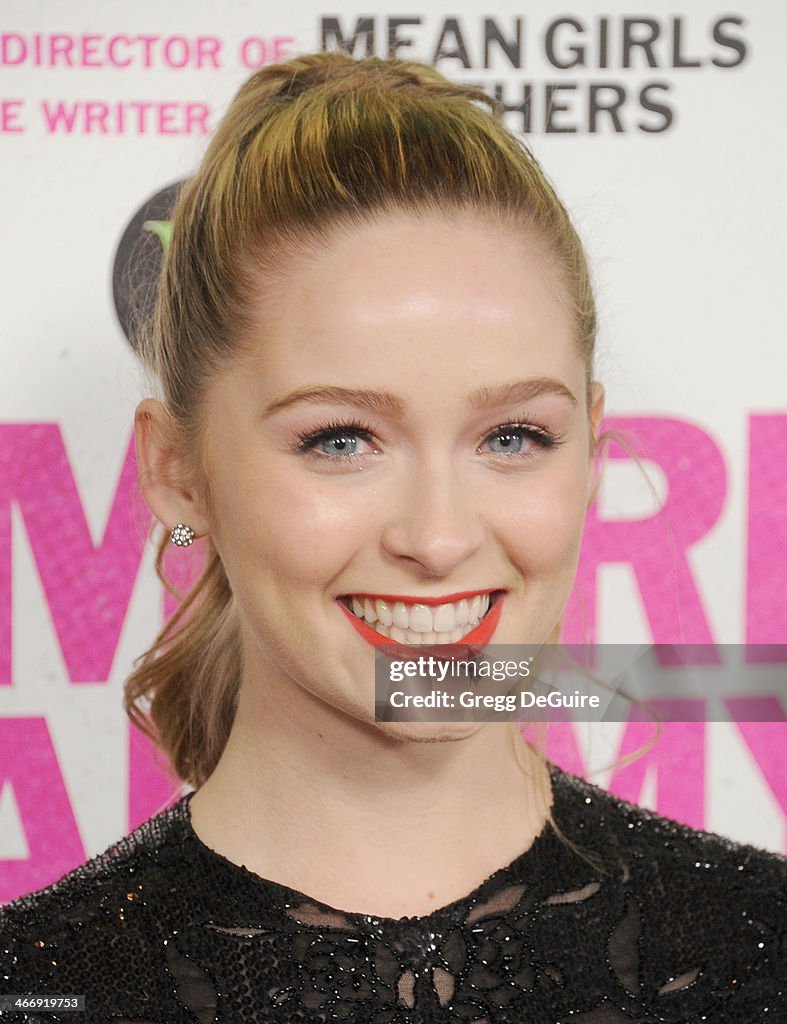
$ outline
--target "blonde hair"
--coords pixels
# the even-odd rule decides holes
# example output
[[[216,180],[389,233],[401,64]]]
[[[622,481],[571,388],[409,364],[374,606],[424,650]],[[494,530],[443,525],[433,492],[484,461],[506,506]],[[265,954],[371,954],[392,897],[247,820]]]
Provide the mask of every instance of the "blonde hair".
[[[211,509],[210,480],[203,465],[203,394],[212,375],[254,341],[249,295],[274,294],[276,281],[293,259],[319,250],[336,230],[361,226],[389,212],[479,214],[522,233],[529,245],[537,244],[573,322],[577,347],[587,369],[588,408],[596,330],[595,300],[583,246],[565,208],[529,148],[503,125],[501,105],[479,88],[451,82],[428,64],[397,59],[355,58],[340,52],[319,52],[260,69],[242,85],[213,136],[200,167],[178,193],[153,316],[137,343],[143,364],[172,420],[171,447]],[[157,573],[168,590],[183,600],[125,682],[124,705],[131,720],[163,750],[175,775],[197,788],[211,775],[226,744],[234,718],[242,669],[242,652],[233,594],[220,559],[208,536],[205,570],[187,595],[180,595],[166,578],[161,561],[170,541],[166,529],[158,541]]]

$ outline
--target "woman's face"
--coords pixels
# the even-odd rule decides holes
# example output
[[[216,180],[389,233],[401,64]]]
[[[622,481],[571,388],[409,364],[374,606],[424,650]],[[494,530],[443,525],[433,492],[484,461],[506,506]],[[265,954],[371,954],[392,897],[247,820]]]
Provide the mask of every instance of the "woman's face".
[[[602,390],[596,384],[592,409],[586,406],[585,366],[576,349],[569,316],[538,253],[520,237],[479,219],[398,215],[334,238],[330,248],[294,267],[277,290],[275,308],[256,308],[260,344],[212,382],[207,398],[207,459],[214,501],[211,530],[236,598],[242,626],[247,680],[292,685],[361,720],[374,721],[374,639],[432,643],[453,643],[477,628],[493,643],[544,643],[561,617],[573,582],[586,509],[591,493],[590,428],[602,417]]]

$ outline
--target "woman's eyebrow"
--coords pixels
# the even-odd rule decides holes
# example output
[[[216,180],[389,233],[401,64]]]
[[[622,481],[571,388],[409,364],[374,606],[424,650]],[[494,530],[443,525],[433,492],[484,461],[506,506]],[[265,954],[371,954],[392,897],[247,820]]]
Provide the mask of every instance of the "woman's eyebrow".
[[[470,407],[477,409],[501,405],[518,404],[544,394],[552,394],[566,398],[575,406],[579,404],[577,398],[567,386],[557,379],[546,377],[534,377],[505,383],[494,387],[482,386],[471,394],[469,398]]]
[[[291,405],[299,402],[340,404],[361,407],[377,412],[401,416],[405,410],[405,403],[390,392],[348,388],[330,385],[314,385],[295,390],[269,404],[261,415],[265,418]]]
[[[349,388],[332,385],[314,385],[297,389],[270,403],[262,413],[262,418],[266,418],[296,403],[327,403],[353,406],[388,415],[403,416],[406,407],[404,402],[391,392]],[[566,398],[575,406],[579,401],[566,385],[554,378],[536,377],[502,384],[493,387],[483,386],[472,392],[468,399],[469,406],[475,409],[523,402],[543,394],[553,394]]]

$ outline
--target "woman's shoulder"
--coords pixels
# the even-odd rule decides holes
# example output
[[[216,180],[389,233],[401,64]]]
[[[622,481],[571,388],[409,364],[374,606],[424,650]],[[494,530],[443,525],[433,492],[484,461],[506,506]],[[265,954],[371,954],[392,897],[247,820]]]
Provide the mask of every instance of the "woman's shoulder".
[[[609,918],[607,958],[619,978],[631,992],[649,992],[654,1005],[684,1004],[687,1012],[709,999],[718,1010],[717,1021],[757,1021],[787,1010],[787,859],[780,854],[687,825],[624,800],[580,778],[557,770],[554,815],[559,831],[579,852],[599,866],[598,892],[608,892],[608,904],[617,908]]]
[[[733,895],[752,906],[756,904],[769,919],[780,919],[783,927],[787,902],[787,856],[751,844],[734,840],[714,832],[695,828],[626,800],[575,775],[553,768],[553,782],[556,798],[553,814],[558,830],[567,839],[594,856],[603,869],[617,873],[630,883],[643,901],[652,906],[658,901],[664,914],[687,914],[700,903],[706,905],[717,899],[715,911],[717,921],[726,913],[731,918],[735,913]]]
[[[147,820],[124,837],[46,887],[21,896],[0,908],[0,973],[3,993],[76,995],[95,991],[99,977],[114,974],[119,984],[125,975],[137,984],[156,945],[150,942],[159,930],[168,930],[187,906],[183,899],[184,798]],[[0,1020],[27,1019],[1,1013]],[[163,908],[168,894],[172,895],[171,907]],[[47,1022],[58,1019],[47,1013]]]
[[[633,867],[641,863],[664,872],[686,870],[704,885],[710,873],[747,883],[756,877],[759,884],[768,884],[782,890],[787,889],[787,856],[710,831],[696,828],[631,802],[577,776],[553,767],[553,782],[561,796],[555,808],[556,823],[573,837],[595,839],[595,844],[619,861],[621,857]]]
[[[184,834],[184,797],[175,803],[146,820],[126,835],[47,886],[23,895],[0,907],[0,926],[5,927],[11,922],[19,924],[42,915],[73,907],[87,898],[104,896],[116,890],[126,892],[138,887],[142,890],[143,878],[159,874],[177,859],[178,845]]]

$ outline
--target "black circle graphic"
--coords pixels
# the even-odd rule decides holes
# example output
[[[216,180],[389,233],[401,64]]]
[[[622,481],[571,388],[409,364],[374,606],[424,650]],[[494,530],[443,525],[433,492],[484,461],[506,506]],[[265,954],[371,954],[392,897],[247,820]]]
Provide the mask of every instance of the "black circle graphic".
[[[133,349],[140,326],[150,317],[154,304],[167,236],[168,225],[177,195],[183,183],[179,181],[163,188],[143,203],[125,227],[116,250],[112,273],[112,286],[115,311],[122,330]]]

